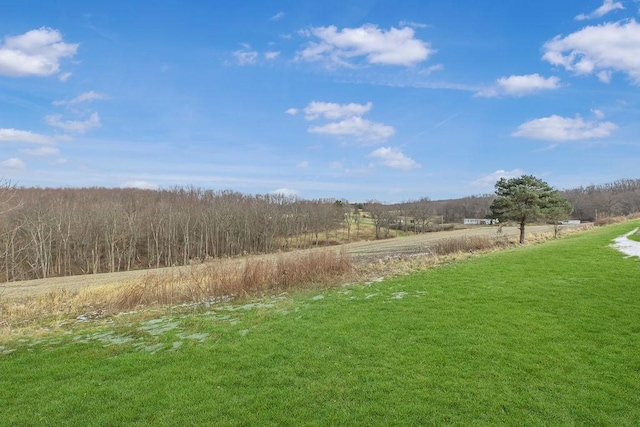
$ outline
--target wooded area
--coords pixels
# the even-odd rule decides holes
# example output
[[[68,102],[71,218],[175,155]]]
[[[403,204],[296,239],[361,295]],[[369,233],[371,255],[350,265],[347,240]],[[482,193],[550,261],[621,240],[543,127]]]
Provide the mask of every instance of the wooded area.
[[[159,190],[89,188],[68,189],[17,188],[5,182],[0,184],[0,281],[9,281],[189,264],[211,258],[303,248],[335,241],[338,232],[342,241],[359,240],[362,223],[366,222],[374,227],[376,239],[388,237],[391,229],[415,232],[438,230],[441,223],[461,223],[464,217],[483,218],[488,216],[494,195],[473,196],[455,200],[432,201],[427,198],[396,204],[385,204],[374,201],[352,204],[345,200],[326,199],[306,200],[278,195],[246,195],[231,191],[215,191],[196,188],[178,188]],[[574,210],[573,218],[587,220],[605,216],[624,215],[640,211],[640,180],[621,180],[610,184],[580,188],[560,193],[572,203]]]

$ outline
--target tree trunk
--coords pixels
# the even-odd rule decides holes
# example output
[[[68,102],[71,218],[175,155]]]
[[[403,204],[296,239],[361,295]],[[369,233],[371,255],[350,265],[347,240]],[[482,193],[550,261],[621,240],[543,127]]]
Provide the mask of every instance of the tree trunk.
[[[525,219],[522,219],[521,223],[520,221],[520,244],[524,244],[525,242]]]

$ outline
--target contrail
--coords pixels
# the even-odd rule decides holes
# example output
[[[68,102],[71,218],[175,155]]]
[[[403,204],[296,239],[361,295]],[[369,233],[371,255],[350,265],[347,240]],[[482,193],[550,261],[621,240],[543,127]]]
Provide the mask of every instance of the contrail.
[[[432,131],[445,124],[459,115],[462,112],[458,112],[439,122],[430,128],[418,133],[403,142],[405,143],[401,144],[404,145],[413,140],[423,135],[428,132]]]

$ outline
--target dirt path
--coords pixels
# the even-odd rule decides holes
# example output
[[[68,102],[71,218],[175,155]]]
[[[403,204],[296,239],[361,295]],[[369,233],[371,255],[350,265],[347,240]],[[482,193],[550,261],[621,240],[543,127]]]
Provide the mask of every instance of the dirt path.
[[[163,274],[170,270],[192,268],[188,267],[172,267],[149,270],[142,270],[123,272],[63,277],[15,282],[0,284],[0,298],[15,299],[44,293],[61,288],[71,291],[75,291],[86,288],[121,284],[149,274]],[[446,232],[437,232],[392,239],[351,243],[344,246],[355,262],[369,260],[373,258],[395,255],[423,253],[427,251],[430,244],[439,240],[463,236],[476,236],[480,235],[495,236],[497,229],[493,227],[480,227]],[[526,233],[544,233],[553,231],[553,226],[529,226]],[[503,235],[516,236],[519,232],[518,227],[503,227]],[[242,262],[245,258],[235,258],[215,262]],[[270,254],[257,257],[272,257],[277,255]],[[335,246],[331,249],[339,250],[341,246]]]

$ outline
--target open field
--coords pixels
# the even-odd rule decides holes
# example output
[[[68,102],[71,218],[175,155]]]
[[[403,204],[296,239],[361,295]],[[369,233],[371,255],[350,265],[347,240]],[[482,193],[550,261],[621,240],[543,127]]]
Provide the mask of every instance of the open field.
[[[110,323],[77,323],[45,337],[28,337],[3,343],[0,349],[2,420],[8,425],[184,425],[622,425],[636,425],[640,415],[640,315],[639,259],[626,257],[609,246],[612,240],[638,226],[637,221],[600,228],[555,241],[487,254],[396,279],[322,290],[307,290],[239,304],[224,304],[194,311],[162,311],[153,319],[136,320],[128,315],[114,317]]]
[[[186,271],[191,267],[171,267],[152,270],[141,270],[113,273],[62,277],[5,283],[0,284],[0,298],[13,299],[43,294],[58,289],[64,289],[70,291],[77,291],[83,289],[122,284],[142,277],[146,275],[161,274],[166,274],[172,270]],[[355,262],[362,262],[381,257],[399,255],[406,255],[426,253],[432,243],[446,239],[464,236],[495,236],[497,231],[496,227],[480,227],[453,231],[422,234],[398,238],[357,242],[332,248],[339,251],[343,246]],[[530,235],[538,233],[553,233],[553,226],[528,226],[526,232]],[[503,227],[502,232],[504,236],[518,236],[518,227]],[[213,261],[218,262],[235,263],[242,262],[244,258],[233,258]],[[269,257],[274,255],[251,256],[252,259],[258,257]]]

